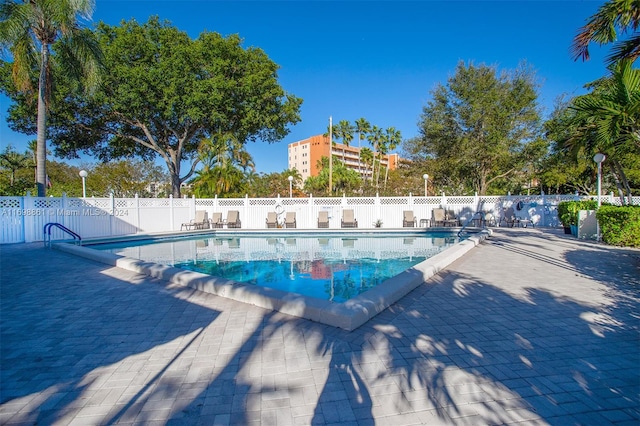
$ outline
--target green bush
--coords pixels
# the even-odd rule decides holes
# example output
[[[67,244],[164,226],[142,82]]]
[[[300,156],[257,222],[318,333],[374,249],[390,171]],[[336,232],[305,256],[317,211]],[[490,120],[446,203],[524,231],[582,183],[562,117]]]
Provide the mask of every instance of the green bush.
[[[597,201],[593,200],[585,200],[583,201],[563,201],[559,203],[557,209],[559,218],[563,225],[563,226],[568,227],[571,225],[578,225],[578,214],[580,210],[596,210],[597,206]]]
[[[601,231],[602,238],[604,242],[611,245],[633,247],[640,247],[640,206],[620,206],[602,205],[597,211],[596,215]]]

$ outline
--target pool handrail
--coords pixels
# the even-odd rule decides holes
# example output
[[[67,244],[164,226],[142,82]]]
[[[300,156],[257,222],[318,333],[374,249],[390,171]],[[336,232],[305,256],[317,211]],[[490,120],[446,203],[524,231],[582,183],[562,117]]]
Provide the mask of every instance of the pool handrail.
[[[82,244],[82,240],[81,236],[63,225],[55,222],[51,222],[44,225],[43,229],[44,237],[44,241],[45,247],[47,246],[51,247],[51,230],[55,227],[60,229],[64,232],[68,234],[73,237],[74,243]]]

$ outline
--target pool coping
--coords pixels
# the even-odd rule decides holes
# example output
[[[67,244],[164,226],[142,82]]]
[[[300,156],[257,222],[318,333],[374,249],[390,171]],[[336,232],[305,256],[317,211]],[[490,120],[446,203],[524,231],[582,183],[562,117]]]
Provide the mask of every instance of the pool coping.
[[[234,300],[351,331],[356,329],[400,299],[424,282],[464,255],[492,234],[491,230],[487,229],[470,236],[466,239],[393,277],[386,280],[376,287],[344,302],[338,303],[274,289],[250,285],[201,273],[105,252],[82,246],[65,243],[53,243],[52,247],[71,254],[180,285]],[[167,237],[200,235],[205,233],[196,233],[162,234]],[[160,233],[151,237],[148,233],[146,238],[160,238]],[[137,240],[145,238],[141,235]],[[108,242],[114,242],[115,238]]]

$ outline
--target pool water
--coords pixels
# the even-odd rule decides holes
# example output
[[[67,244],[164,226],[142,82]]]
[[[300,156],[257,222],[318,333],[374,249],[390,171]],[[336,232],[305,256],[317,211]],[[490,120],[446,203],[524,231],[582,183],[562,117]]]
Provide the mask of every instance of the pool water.
[[[404,236],[352,235],[315,236],[286,235],[279,233],[273,236],[221,236],[193,239],[165,240],[150,242],[108,244],[92,247],[116,254],[167,265],[220,277],[247,284],[271,288],[336,302],[343,302],[372,288],[392,277],[457,243],[459,239],[455,234],[439,233]]]

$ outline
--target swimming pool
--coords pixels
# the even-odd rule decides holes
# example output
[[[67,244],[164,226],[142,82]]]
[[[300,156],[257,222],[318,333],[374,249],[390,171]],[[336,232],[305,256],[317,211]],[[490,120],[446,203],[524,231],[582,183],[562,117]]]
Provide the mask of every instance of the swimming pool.
[[[236,230],[176,232],[150,235],[137,234],[123,238],[128,249],[126,255],[108,252],[121,247],[106,245],[113,243],[113,239],[85,241],[83,246],[66,243],[54,243],[53,248],[109,265],[146,275],[174,286],[193,289],[297,317],[311,320],[350,331],[357,328],[461,257],[491,234],[491,230],[483,230],[416,264],[370,289],[341,303],[273,288],[241,283],[233,280],[167,265],[166,253],[162,255],[154,251],[157,245],[151,244],[181,237],[173,243],[184,242],[186,246],[174,245],[171,257],[177,260],[196,262],[215,252],[214,247],[231,245],[231,250],[225,252],[229,260],[246,262],[246,253],[250,247],[237,238],[246,234],[262,235],[265,244],[275,243],[281,247],[298,247],[296,251],[286,251],[295,260],[305,252],[298,244],[287,244],[304,235],[315,237],[319,246],[323,246],[326,239],[340,237],[335,243],[341,246],[340,251],[329,243],[327,252],[335,252],[333,258],[348,261],[342,253],[351,253],[356,257],[369,250],[356,250],[356,239],[361,232],[352,230],[310,232],[306,230],[274,234],[258,230],[241,233]],[[403,230],[394,232],[370,230],[365,233],[376,238],[393,234],[401,238],[402,247],[411,247],[410,240],[422,236],[433,238],[449,238],[443,235],[434,236],[424,232]],[[398,250],[386,244],[384,250],[379,251],[381,261],[385,254]],[[145,251],[149,253],[148,260],[141,260],[134,251]],[[409,257],[418,256],[415,250]],[[109,250],[96,250],[97,246]],[[210,240],[222,236],[222,240]],[[281,262],[288,261],[282,255]]]
[[[396,235],[337,234],[323,235],[276,234],[259,236],[249,234],[229,236],[211,236],[198,238],[100,245],[95,248],[114,254],[144,260],[219,277],[250,285],[270,288],[336,302],[343,302],[361,294],[457,243],[459,239],[454,233],[427,233],[418,234]]]

